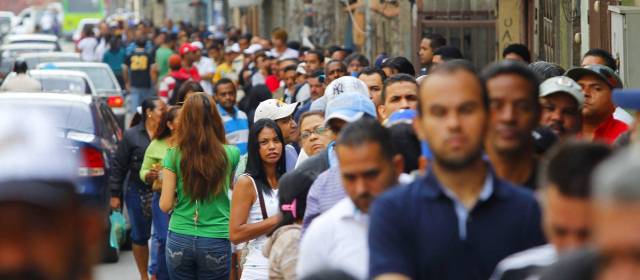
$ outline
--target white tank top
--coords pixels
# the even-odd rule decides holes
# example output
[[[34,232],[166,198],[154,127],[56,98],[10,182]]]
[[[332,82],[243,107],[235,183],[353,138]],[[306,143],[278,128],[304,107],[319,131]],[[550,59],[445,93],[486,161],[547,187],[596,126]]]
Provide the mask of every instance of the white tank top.
[[[247,246],[249,251],[248,252],[244,266],[243,275],[245,270],[251,270],[255,269],[260,270],[268,269],[268,259],[263,256],[262,249],[267,239],[267,235],[261,235],[261,236],[248,242]],[[249,216],[246,224],[251,224],[263,221],[262,213],[258,196],[258,190],[254,180],[251,176],[244,174],[243,176],[250,178],[253,183],[254,189],[256,192],[256,198],[250,209]],[[279,202],[278,197],[278,189],[274,189],[270,194],[263,192],[263,196],[268,218],[275,215],[279,212],[278,206]],[[267,277],[266,273],[264,277]]]

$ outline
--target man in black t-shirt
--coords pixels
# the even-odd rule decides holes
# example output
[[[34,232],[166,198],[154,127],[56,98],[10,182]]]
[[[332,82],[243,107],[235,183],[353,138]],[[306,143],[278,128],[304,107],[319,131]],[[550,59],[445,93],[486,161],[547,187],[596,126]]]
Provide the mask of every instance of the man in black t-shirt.
[[[137,40],[135,49],[125,60],[125,64],[128,70],[125,78],[126,88],[129,93],[127,97],[128,112],[131,114],[135,113],[136,109],[144,99],[153,95],[154,95],[150,72],[151,66],[154,62],[154,56],[145,51],[145,40]]]

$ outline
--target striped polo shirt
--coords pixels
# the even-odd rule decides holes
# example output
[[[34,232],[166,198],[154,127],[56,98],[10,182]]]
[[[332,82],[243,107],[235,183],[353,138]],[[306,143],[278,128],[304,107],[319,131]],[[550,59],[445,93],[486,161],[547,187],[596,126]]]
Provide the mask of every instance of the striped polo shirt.
[[[230,115],[223,107],[217,104],[217,108],[223,122],[227,140],[229,144],[232,144],[238,147],[242,155],[247,154],[247,146],[248,142],[249,128],[248,119],[245,113],[240,110],[236,107],[234,107],[234,115]]]

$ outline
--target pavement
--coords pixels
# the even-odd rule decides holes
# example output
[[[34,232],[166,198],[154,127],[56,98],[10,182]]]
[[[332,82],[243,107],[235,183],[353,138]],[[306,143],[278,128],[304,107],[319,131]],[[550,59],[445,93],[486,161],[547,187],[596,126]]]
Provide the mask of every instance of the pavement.
[[[139,277],[133,256],[132,251],[124,251],[120,253],[120,258],[118,262],[111,264],[101,264],[95,269],[94,274],[96,280],[111,280],[115,279],[124,280],[132,280],[139,279]]]

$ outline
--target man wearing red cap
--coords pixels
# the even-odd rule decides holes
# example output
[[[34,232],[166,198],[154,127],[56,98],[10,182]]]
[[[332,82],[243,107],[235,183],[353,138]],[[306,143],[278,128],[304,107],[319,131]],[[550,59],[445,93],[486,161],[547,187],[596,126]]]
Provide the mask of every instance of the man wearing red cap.
[[[184,74],[189,76],[192,80],[200,82],[201,78],[196,67],[194,67],[194,63],[196,60],[196,53],[198,49],[189,43],[185,43],[180,47],[179,51],[182,58],[182,67],[179,71]]]
[[[177,88],[184,82],[191,77],[187,74],[180,71],[182,66],[182,60],[180,56],[175,53],[168,58],[168,62],[170,71],[161,81],[158,88],[158,96],[170,104],[175,104],[176,97],[174,93],[178,90],[174,90]]]

